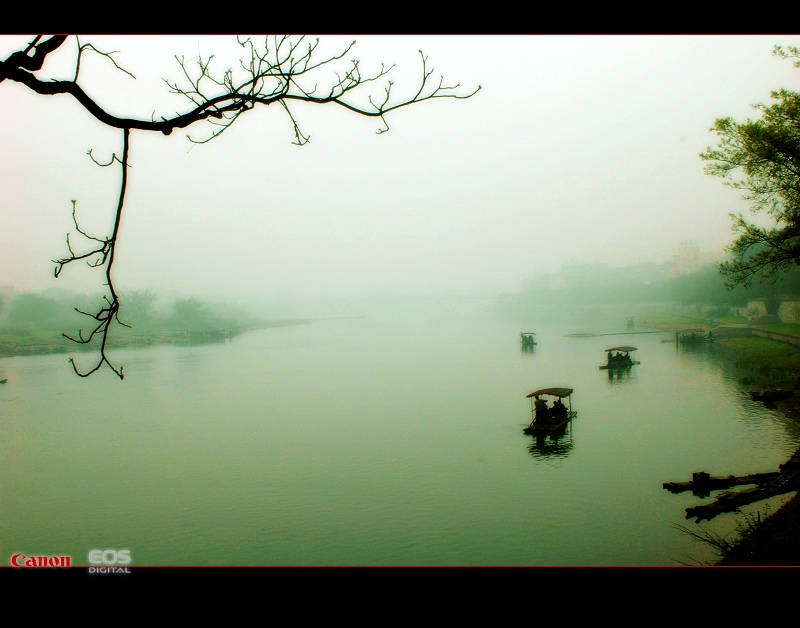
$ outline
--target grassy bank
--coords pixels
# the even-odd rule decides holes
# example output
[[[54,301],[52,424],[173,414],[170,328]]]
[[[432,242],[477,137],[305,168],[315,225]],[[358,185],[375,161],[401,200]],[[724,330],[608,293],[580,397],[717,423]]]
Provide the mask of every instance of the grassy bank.
[[[158,344],[199,344],[217,342],[235,337],[252,330],[312,323],[310,319],[275,319],[260,321],[256,323],[218,328],[188,330],[153,326],[140,329],[130,328],[116,328],[110,332],[107,345],[109,348],[142,347]],[[34,355],[96,350],[100,340],[99,335],[89,344],[76,343],[63,335],[64,329],[51,329],[25,330],[6,328],[0,330],[0,357],[9,357],[17,355]],[[78,332],[70,330],[71,337],[78,338]]]
[[[715,342],[734,351],[737,353],[736,364],[741,367],[762,370],[766,369],[782,371],[795,371],[800,373],[800,348],[765,338],[755,337],[746,337],[742,338],[720,338]]]
[[[754,336],[750,337],[727,338],[716,336],[714,343],[715,347],[724,347],[737,367],[759,371],[782,371],[797,372],[800,376],[800,348],[778,341]],[[712,319],[698,315],[692,315],[667,312],[665,313],[651,313],[644,319],[647,325],[666,330],[681,330],[689,328],[700,328],[709,331],[722,325],[747,325],[747,319],[740,317],[728,317]],[[753,326],[762,329],[800,337],[800,324],[782,323],[755,325]]]

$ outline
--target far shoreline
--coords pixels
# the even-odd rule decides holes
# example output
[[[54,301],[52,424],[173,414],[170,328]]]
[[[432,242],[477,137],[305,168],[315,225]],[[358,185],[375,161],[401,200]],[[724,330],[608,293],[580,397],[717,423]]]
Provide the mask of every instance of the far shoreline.
[[[211,344],[228,340],[257,330],[299,325],[312,324],[317,319],[274,319],[237,327],[196,330],[170,330],[149,327],[145,330],[123,333],[113,330],[109,336],[107,347],[111,349],[134,348],[141,348],[164,344],[180,345],[201,344]],[[99,339],[87,344],[76,342],[64,336],[63,332],[47,331],[23,336],[19,334],[12,335],[6,330],[0,330],[0,359],[20,356],[64,354],[76,351],[84,352],[96,350],[99,345]]]

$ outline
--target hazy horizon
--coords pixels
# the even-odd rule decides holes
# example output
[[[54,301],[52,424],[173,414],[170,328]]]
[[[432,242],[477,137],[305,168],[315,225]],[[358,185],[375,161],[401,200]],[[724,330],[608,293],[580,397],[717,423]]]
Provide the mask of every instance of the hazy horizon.
[[[753,103],[769,103],[771,90],[793,89],[800,75],[791,62],[771,56],[774,45],[798,45],[797,35],[579,35],[495,36],[319,36],[325,50],[336,51],[355,38],[353,53],[367,72],[382,62],[398,64],[389,75],[399,93],[414,87],[423,50],[434,73],[467,92],[483,87],[472,99],[427,101],[389,114],[389,133],[375,135],[380,123],[333,107],[295,107],[294,114],[312,141],[305,147],[292,146],[292,125],[280,108],[256,108],[219,138],[205,145],[192,145],[181,130],[167,136],[139,131],[131,133],[131,167],[114,272],[118,292],[147,289],[248,302],[255,299],[499,293],[519,291],[532,276],[559,272],[564,265],[605,263],[618,268],[642,262],[666,263],[689,240],[705,252],[719,252],[732,239],[730,213],[748,212],[738,193],[705,174],[699,154],[717,142],[710,129],[718,117],[754,118]],[[8,79],[0,85],[0,110],[8,121],[0,132],[3,155],[0,179],[4,220],[0,236],[1,284],[34,293],[53,287],[91,294],[103,290],[103,275],[76,262],[55,279],[52,260],[66,255],[66,234],[73,231],[70,199],[77,199],[78,217],[89,233],[104,235],[118,200],[119,169],[97,167],[85,154],[90,149],[101,162],[121,150],[121,132],[103,127],[68,96],[43,97]],[[81,83],[92,98],[114,114],[141,118],[187,110],[184,100],[171,94],[161,78],[180,78],[174,55],[217,54],[220,68],[234,64],[229,36],[101,36],[80,38],[116,55],[114,60],[138,77],[134,80],[97,55],[86,56],[81,66]],[[0,35],[0,59],[31,40],[27,36]],[[54,78],[67,78],[73,70],[65,43],[66,63],[49,62],[44,71]]]

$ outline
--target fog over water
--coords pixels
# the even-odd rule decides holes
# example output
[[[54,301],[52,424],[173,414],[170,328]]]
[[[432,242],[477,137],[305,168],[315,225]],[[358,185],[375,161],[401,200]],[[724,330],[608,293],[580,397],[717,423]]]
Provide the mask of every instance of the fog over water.
[[[119,290],[153,289],[158,293],[236,299],[243,303],[270,303],[344,296],[514,292],[538,274],[558,272],[564,265],[601,262],[612,266],[669,261],[683,242],[692,241],[703,251],[720,251],[731,238],[729,213],[747,210],[737,193],[705,174],[699,154],[716,141],[709,129],[718,117],[753,117],[752,104],[769,101],[770,91],[797,86],[798,69],[771,54],[774,45],[798,45],[797,36],[588,36],[491,36],[369,35],[353,37],[321,36],[320,55],[336,53],[354,38],[357,44],[346,58],[360,58],[364,73],[393,62],[393,92],[399,97],[412,93],[421,70],[420,49],[434,73],[466,93],[482,87],[470,100],[438,99],[395,111],[387,117],[390,132],[376,135],[381,123],[334,106],[296,106],[292,113],[312,142],[302,147],[292,145],[292,123],[280,107],[260,107],[246,114],[218,140],[195,146],[178,130],[171,135],[133,131],[128,189],[114,271]],[[88,150],[101,162],[121,152],[122,134],[95,121],[70,96],[43,97],[8,79],[0,85],[0,202],[4,219],[0,235],[1,283],[19,292],[58,287],[89,293],[102,290],[101,274],[74,263],[55,280],[52,260],[66,255],[66,234],[73,230],[70,201],[75,198],[81,223],[89,233],[103,235],[110,227],[119,192],[119,171],[92,164]],[[114,114],[146,119],[189,109],[184,99],[171,93],[161,78],[181,78],[174,56],[213,55],[219,69],[235,65],[239,48],[230,36],[101,36],[80,38],[113,56],[135,79],[116,70],[105,57],[86,54],[79,73],[88,95]],[[44,66],[47,77],[68,78],[74,71],[71,42]],[[0,36],[0,59],[23,46],[30,37]],[[381,95],[385,83],[368,85],[373,95]]]
[[[317,59],[333,57],[357,40],[344,59],[359,59],[364,77],[391,65],[392,98],[413,97],[425,63],[432,78],[472,98],[430,100],[391,112],[383,123],[332,104],[255,107],[213,142],[194,144],[214,129],[204,123],[171,133],[132,131],[127,187],[112,275],[129,328],[112,327],[109,364],[86,378],[76,377],[69,358],[84,372],[98,362],[98,348],[84,354],[61,336],[88,329],[79,307],[94,312],[106,284],[102,270],[74,262],[55,279],[53,268],[76,245],[73,202],[82,231],[101,240],[110,235],[120,192],[120,167],[100,167],[122,154],[123,134],[96,121],[70,95],[42,96],[11,80],[0,81],[0,330],[5,333],[0,371],[0,562],[15,552],[70,555],[83,565],[94,548],[130,548],[136,565],[673,565],[687,557],[710,560],[710,550],[676,529],[699,497],[665,492],[663,482],[688,480],[694,471],[735,475],[778,469],[800,442],[797,424],[747,394],[771,374],[750,372],[715,342],[688,349],[648,323],[650,312],[681,299],[665,297],[669,266],[718,260],[732,238],[730,214],[749,210],[737,192],[705,174],[701,153],[718,142],[709,130],[720,117],[743,121],[777,89],[797,90],[800,69],[772,54],[774,46],[799,46],[798,35],[506,35],[321,35]],[[193,107],[163,81],[182,78],[175,56],[208,60],[220,71],[237,65],[241,50],[233,36],[100,35],[79,37],[115,60],[85,49],[79,81],[90,98],[113,115],[145,120],[173,117]],[[568,432],[546,441],[523,433],[532,416],[527,393],[549,386],[570,387],[577,415]],[[39,78],[68,81],[76,74],[73,38],[48,59]],[[636,346],[637,364],[620,372],[601,363],[618,343]],[[352,97],[358,107],[384,96],[387,82],[375,80]],[[0,35],[0,60],[24,48],[33,36]],[[711,529],[727,535],[737,524],[728,512]],[[322,92],[338,65],[317,70]],[[293,146],[295,121],[311,143]],[[537,344],[520,346],[522,331],[535,332]]]

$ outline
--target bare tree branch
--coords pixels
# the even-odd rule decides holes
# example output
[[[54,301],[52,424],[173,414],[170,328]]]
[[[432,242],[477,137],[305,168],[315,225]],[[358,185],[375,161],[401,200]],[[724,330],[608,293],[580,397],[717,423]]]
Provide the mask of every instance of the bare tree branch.
[[[73,80],[52,80],[36,76],[49,55],[62,48],[68,37],[37,35],[22,49],[0,62],[0,84],[7,79],[21,84],[41,95],[69,94],[100,123],[123,131],[123,150],[121,159],[114,153],[108,162],[97,161],[90,149],[87,154],[97,166],[107,167],[119,163],[122,174],[113,230],[107,238],[92,236],[80,227],[76,212],[77,201],[72,199],[72,215],[76,232],[90,245],[79,253],[67,234],[67,256],[57,260],[54,274],[57,278],[66,265],[83,259],[92,268],[104,267],[106,292],[103,305],[94,313],[75,310],[92,319],[92,329],[85,334],[81,329],[76,337],[63,335],[76,343],[87,344],[100,337],[100,358],[92,369],[82,372],[71,359],[76,374],[86,378],[106,363],[122,380],[124,368],[112,365],[106,354],[109,332],[114,322],[127,326],[119,320],[120,302],[112,280],[112,269],[127,185],[131,130],[158,132],[169,135],[175,130],[206,121],[211,129],[204,136],[187,139],[196,144],[204,144],[221,135],[245,113],[260,105],[267,106],[277,103],[287,115],[294,134],[294,144],[302,146],[310,141],[310,136],[303,131],[292,107],[297,103],[338,105],[355,114],[380,119],[378,134],[388,131],[387,114],[403,107],[439,98],[467,99],[475,95],[482,87],[460,92],[460,84],[448,85],[441,76],[435,81],[426,56],[420,50],[421,72],[412,97],[393,99],[394,82],[386,78],[394,67],[381,64],[378,70],[365,74],[359,60],[345,60],[355,46],[355,40],[335,54],[319,57],[319,39],[307,42],[305,37],[268,36],[258,43],[250,38],[236,38],[244,54],[237,67],[218,70],[212,67],[214,54],[188,61],[183,57],[175,57],[182,75],[181,81],[164,80],[171,93],[182,96],[190,105],[185,111],[161,117],[154,110],[149,120],[116,116],[107,111],[90,97],[79,83],[82,57],[87,53],[94,53],[110,61],[116,69],[135,79],[133,74],[119,65],[113,57],[118,51],[102,51],[90,43],[81,43],[78,36]],[[375,96],[367,90],[382,79],[386,85]],[[329,76],[320,76],[325,69]]]
[[[78,339],[67,334],[61,334],[72,341],[81,344],[90,344],[98,333],[101,339],[99,360],[93,368],[84,372],[80,371],[72,358],[70,360],[74,370],[80,377],[86,377],[97,371],[105,362],[120,379],[124,378],[123,367],[116,368],[109,360],[106,353],[108,337],[111,326],[114,321],[126,327],[129,326],[118,319],[120,304],[112,279],[112,269],[127,185],[127,178],[130,130],[123,129],[123,154],[120,160],[114,154],[107,166],[116,161],[120,163],[122,173],[119,197],[112,234],[104,239],[89,235],[80,228],[76,214],[76,200],[72,201],[72,213],[76,231],[86,239],[95,242],[99,245],[79,255],[73,251],[68,234],[66,243],[71,256],[56,260],[55,276],[58,277],[65,265],[78,260],[87,260],[87,265],[93,267],[105,266],[105,275],[108,294],[103,297],[106,305],[93,314],[75,308],[76,311],[93,319],[95,325],[88,336],[84,336],[83,330],[79,330]],[[94,257],[94,263],[88,260]]]
[[[249,62],[241,63],[246,75],[235,84],[231,68],[214,77],[211,71],[212,56],[198,59],[194,70],[183,57],[176,58],[184,74],[185,83],[166,82],[172,92],[186,97],[192,104],[192,109],[169,118],[145,120],[114,116],[103,109],[78,85],[77,81],[47,81],[38,79],[31,68],[40,69],[45,56],[60,46],[65,38],[54,37],[40,44],[36,38],[27,48],[36,52],[30,56],[17,51],[0,64],[0,81],[8,79],[18,82],[43,95],[68,94],[74,97],[88,112],[105,125],[121,129],[157,131],[169,136],[175,128],[185,128],[204,120],[224,120],[228,127],[240,113],[258,105],[268,105],[281,101],[295,101],[316,104],[336,104],[362,116],[382,118],[390,112],[412,104],[440,98],[466,99],[476,94],[482,87],[460,94],[456,91],[461,84],[446,85],[441,77],[437,83],[430,82],[433,70],[427,68],[427,59],[420,50],[423,72],[414,97],[390,103],[391,82],[385,90],[385,97],[377,104],[369,95],[363,105],[351,100],[355,90],[385,76],[395,66],[385,67],[370,75],[361,75],[358,60],[351,61],[347,69],[333,81],[324,95],[317,95],[317,83],[305,87],[300,83],[312,72],[341,59],[353,46],[355,41],[341,53],[312,62],[316,44],[301,48],[304,38],[295,39],[274,36],[272,48],[267,37],[261,50],[250,38],[240,42],[250,55]],[[111,53],[98,52],[91,44],[79,45],[79,51],[92,50],[112,60]]]

